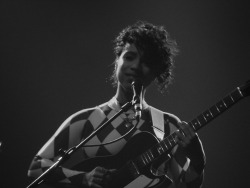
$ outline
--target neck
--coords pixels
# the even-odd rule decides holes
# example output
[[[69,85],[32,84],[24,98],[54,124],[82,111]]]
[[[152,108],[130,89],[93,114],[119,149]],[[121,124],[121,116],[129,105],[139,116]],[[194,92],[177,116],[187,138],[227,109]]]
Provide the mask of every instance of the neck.
[[[133,98],[133,94],[134,96],[132,89],[126,89],[119,84],[117,86],[117,90],[115,96],[117,100],[120,104],[120,105],[124,105],[125,103],[130,102]],[[143,89],[141,96],[142,101],[144,101],[144,97],[145,95],[146,89]]]

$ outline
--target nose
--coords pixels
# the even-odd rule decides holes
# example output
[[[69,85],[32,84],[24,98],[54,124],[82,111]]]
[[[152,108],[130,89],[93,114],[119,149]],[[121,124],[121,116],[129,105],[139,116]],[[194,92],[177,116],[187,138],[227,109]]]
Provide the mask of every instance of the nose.
[[[133,62],[131,69],[136,70],[142,72],[143,72],[144,67],[146,66],[145,62],[146,61],[142,59],[144,58],[141,58],[137,59],[137,60]]]
[[[131,68],[132,69],[137,70],[135,69],[140,69],[141,65],[141,64],[140,60],[135,60],[132,65]]]
[[[142,76],[143,69],[142,64],[139,60],[137,61],[136,61],[132,64],[131,69],[137,76]]]

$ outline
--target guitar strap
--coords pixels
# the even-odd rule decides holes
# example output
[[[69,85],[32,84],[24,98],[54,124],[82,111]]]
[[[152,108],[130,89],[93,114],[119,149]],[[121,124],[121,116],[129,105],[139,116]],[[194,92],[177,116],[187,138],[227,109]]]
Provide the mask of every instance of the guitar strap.
[[[163,140],[164,136],[164,113],[161,111],[151,106],[150,107],[151,115],[153,127],[153,130],[158,139]]]

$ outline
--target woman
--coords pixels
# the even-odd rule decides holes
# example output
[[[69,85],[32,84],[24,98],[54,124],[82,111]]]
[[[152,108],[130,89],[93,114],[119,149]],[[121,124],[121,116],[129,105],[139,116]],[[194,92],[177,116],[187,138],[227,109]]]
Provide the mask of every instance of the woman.
[[[109,182],[119,182],[127,178],[117,175],[124,162],[120,153],[127,155],[130,150],[124,152],[124,146],[129,145],[134,153],[145,144],[149,137],[138,137],[138,135],[150,135],[154,135],[156,139],[161,140],[174,132],[174,137],[172,142],[177,143],[166,156],[164,152],[164,147],[160,148],[158,152],[163,154],[152,164],[158,164],[153,170],[153,174],[165,176],[164,180],[155,178],[149,177],[142,173],[135,163],[136,174],[133,178],[122,184],[122,187],[129,184],[129,187],[190,187],[194,188],[202,185],[205,162],[205,156],[201,142],[195,132],[186,122],[182,121],[176,116],[170,113],[163,112],[147,104],[145,100],[145,95],[147,88],[152,82],[156,83],[160,91],[165,92],[172,78],[173,59],[178,50],[175,42],[171,40],[167,32],[164,27],[155,25],[145,22],[138,22],[121,31],[114,42],[114,50],[116,57],[114,64],[115,68],[112,76],[113,82],[117,88],[115,96],[109,101],[96,107],[82,110],[72,115],[60,126],[56,132],[38,153],[32,162],[28,174],[31,177],[37,177],[49,167],[50,167],[60,155],[59,149],[67,149],[78,144],[104,122],[118,112],[124,104],[131,101],[134,95],[134,91],[131,86],[135,82],[139,87],[140,102],[139,109],[141,114],[139,118],[135,118],[135,110],[133,107],[123,113],[112,122],[87,143],[87,145],[99,145],[92,147],[84,147],[76,152],[47,179],[46,183],[58,187],[92,187],[96,188],[109,187],[120,187]],[[128,132],[133,126],[137,126],[128,135],[116,142],[109,144],[104,144],[120,137]],[[155,156],[152,152],[142,158],[142,164],[146,164]],[[95,160],[94,165],[89,165],[94,157]],[[140,155],[139,151],[135,156]]]

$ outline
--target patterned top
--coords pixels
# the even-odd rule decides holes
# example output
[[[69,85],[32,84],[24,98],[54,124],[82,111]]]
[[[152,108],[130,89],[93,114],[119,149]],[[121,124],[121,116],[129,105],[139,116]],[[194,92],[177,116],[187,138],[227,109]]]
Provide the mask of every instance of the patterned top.
[[[152,107],[145,102],[143,104],[142,116],[138,123],[134,118],[134,112],[133,108],[122,114],[109,124],[90,140],[85,145],[97,145],[92,147],[83,147],[79,149],[61,166],[57,168],[55,173],[48,180],[48,184],[63,187],[63,185],[73,185],[78,186],[82,185],[83,177],[86,169],[81,169],[81,165],[88,159],[97,156],[111,156],[119,153],[129,140],[135,135],[142,132],[149,132],[154,135],[160,140],[165,136],[167,136],[177,130],[178,126],[179,118],[172,114],[160,111],[163,116],[163,131],[154,126],[154,121],[152,121]],[[110,101],[96,107],[82,110],[72,115],[63,123],[49,140],[40,150],[34,158],[29,168],[28,175],[30,177],[36,178],[51,166],[60,156],[60,149],[66,150],[79,144],[82,140],[88,136],[97,128],[117,113],[122,108],[114,97]],[[176,145],[171,152],[171,158],[168,163],[164,163],[158,168],[156,173],[160,174],[164,173],[173,182],[167,187],[198,187],[202,184],[205,161],[205,155],[200,141],[197,136],[192,142],[191,146],[186,149]],[[134,125],[136,125],[136,128],[132,130],[132,132],[118,141],[107,145],[104,144],[120,137],[128,132]]]

